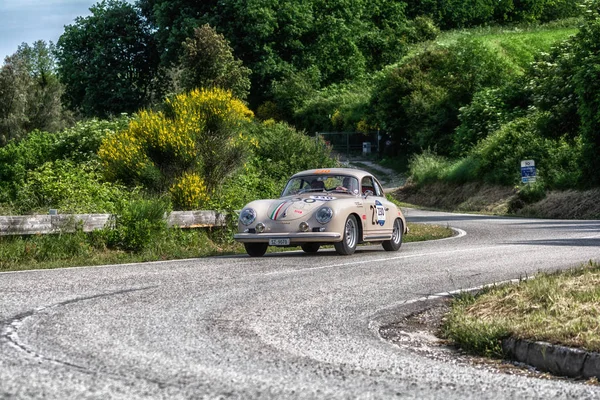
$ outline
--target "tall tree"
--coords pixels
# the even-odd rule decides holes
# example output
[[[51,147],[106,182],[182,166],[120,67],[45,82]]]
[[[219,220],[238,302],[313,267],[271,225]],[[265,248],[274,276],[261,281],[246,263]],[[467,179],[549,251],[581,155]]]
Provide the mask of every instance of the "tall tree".
[[[183,44],[183,54],[181,58],[181,72],[177,81],[182,88],[188,91],[198,88],[207,88],[218,87],[229,90],[238,98],[245,99],[250,88],[250,70],[242,65],[241,61],[234,58],[231,47],[223,35],[219,34],[207,24],[196,28],[192,37],[187,39]]]
[[[4,64],[0,70],[0,146],[13,138],[20,138],[32,130],[37,129],[52,132],[62,129],[65,125],[65,114],[61,102],[62,86],[58,80],[55,70],[55,60],[52,53],[54,48],[52,43],[47,44],[43,41],[37,41],[31,46],[26,43],[21,44],[16,53],[6,58]]]
[[[69,107],[85,116],[105,117],[125,112],[132,113],[150,104],[157,75],[159,58],[151,30],[136,8],[122,0],[105,0],[89,8],[92,14],[88,17],[78,17],[73,24],[65,27],[65,31],[57,43],[57,53],[60,79],[66,87],[65,98]]]

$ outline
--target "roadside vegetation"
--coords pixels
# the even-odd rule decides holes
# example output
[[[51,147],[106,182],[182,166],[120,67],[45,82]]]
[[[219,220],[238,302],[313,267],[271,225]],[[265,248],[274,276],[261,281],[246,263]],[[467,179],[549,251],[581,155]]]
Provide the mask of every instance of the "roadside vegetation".
[[[501,341],[509,337],[537,341],[542,341],[574,347],[596,352],[600,351],[600,327],[598,323],[600,316],[600,264],[591,262],[587,265],[562,272],[540,273],[532,279],[523,280],[516,284],[509,284],[485,289],[474,295],[465,292],[452,301],[451,311],[446,317],[441,330],[443,335],[465,350],[475,354],[496,357],[503,357]]]
[[[81,232],[57,234],[22,236],[0,236],[0,272],[36,269],[43,269],[170,260],[245,253],[243,245],[232,240],[236,225],[231,219],[226,227],[207,229],[191,229],[167,228],[162,217],[165,205],[135,202],[128,211],[121,214],[114,229],[105,229],[87,233]],[[404,236],[403,243],[440,239],[452,236],[453,232],[450,228],[432,225],[408,223],[410,233]],[[288,250],[281,248],[272,248],[272,251]],[[288,248],[294,251],[298,248]]]

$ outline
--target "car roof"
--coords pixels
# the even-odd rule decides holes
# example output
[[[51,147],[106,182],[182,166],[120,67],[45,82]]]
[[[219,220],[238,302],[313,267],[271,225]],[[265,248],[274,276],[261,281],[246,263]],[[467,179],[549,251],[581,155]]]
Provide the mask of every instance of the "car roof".
[[[368,176],[374,176],[366,171],[350,168],[324,168],[322,169],[315,169],[302,171],[295,174],[290,178],[293,178],[298,176],[315,175],[348,175],[356,177],[360,181],[363,177]]]

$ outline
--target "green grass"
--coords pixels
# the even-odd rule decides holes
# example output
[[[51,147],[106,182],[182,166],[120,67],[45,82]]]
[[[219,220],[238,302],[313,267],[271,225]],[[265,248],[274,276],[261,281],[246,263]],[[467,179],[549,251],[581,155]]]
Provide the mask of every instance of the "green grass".
[[[455,299],[442,327],[443,334],[464,349],[476,354],[498,357],[502,357],[501,340],[510,337],[547,342],[581,348],[591,351],[600,351],[600,271],[600,264],[591,262],[587,265],[567,271],[551,273],[541,273],[533,279],[521,281],[517,284],[509,284],[484,290],[479,295],[463,294]]]
[[[233,241],[233,231],[226,229],[170,229],[153,239],[150,245],[137,252],[112,249],[107,247],[105,239],[106,234],[101,232],[87,233],[80,232],[69,234],[52,235],[10,236],[0,237],[0,272],[36,269],[47,269],[67,267],[130,263],[204,257],[219,255],[246,254],[243,245]],[[410,234],[404,236],[404,242],[411,242],[438,239],[453,235],[452,229],[429,225],[409,223]],[[273,247],[271,251],[280,251],[283,249]],[[299,248],[290,248],[291,251]]]
[[[577,33],[580,22],[576,18],[542,25],[510,27],[485,27],[461,30],[444,31],[434,40],[413,45],[404,59],[409,58],[421,53],[432,46],[449,46],[455,44],[460,38],[471,38],[480,41],[503,56],[506,62],[514,67],[516,71],[523,72],[527,65],[534,60],[534,56],[541,52],[547,52],[554,45]]]

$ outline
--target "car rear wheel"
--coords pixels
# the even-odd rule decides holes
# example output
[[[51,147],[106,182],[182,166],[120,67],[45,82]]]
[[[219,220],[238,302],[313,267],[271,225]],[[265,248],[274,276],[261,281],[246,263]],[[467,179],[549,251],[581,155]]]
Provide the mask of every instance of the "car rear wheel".
[[[345,224],[342,241],[333,244],[338,254],[343,255],[350,255],[355,252],[358,241],[359,232],[357,223],[354,215],[350,215],[347,219]]]
[[[244,246],[248,255],[252,257],[260,257],[264,255],[265,254],[268,247],[268,243],[244,243]]]
[[[387,251],[397,251],[401,247],[404,229],[402,220],[398,217],[394,222],[392,236],[391,240],[382,242],[383,248]]]
[[[302,245],[301,246],[302,250],[307,253],[315,253],[319,250],[320,246],[320,244],[316,243],[306,243]]]

